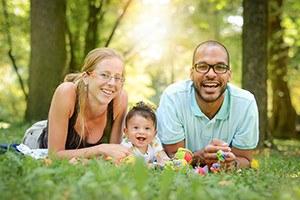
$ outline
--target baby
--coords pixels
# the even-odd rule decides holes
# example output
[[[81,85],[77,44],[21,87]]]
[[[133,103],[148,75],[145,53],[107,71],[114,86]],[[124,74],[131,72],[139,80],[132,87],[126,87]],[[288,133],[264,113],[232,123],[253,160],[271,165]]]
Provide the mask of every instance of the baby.
[[[138,157],[142,157],[147,163],[156,163],[163,166],[166,161],[171,160],[164,151],[160,141],[156,136],[157,130],[157,121],[156,116],[152,108],[148,105],[143,102],[138,102],[128,113],[125,120],[125,126],[124,130],[125,136],[121,144],[131,149],[134,155]]]

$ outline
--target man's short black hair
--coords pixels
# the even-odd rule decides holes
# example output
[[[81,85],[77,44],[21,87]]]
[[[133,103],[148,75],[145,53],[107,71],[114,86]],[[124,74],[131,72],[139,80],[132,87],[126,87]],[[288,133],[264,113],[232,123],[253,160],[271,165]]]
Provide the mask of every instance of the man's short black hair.
[[[218,46],[222,48],[226,53],[227,57],[228,67],[230,64],[230,58],[229,53],[226,47],[221,43],[217,41],[213,40],[208,40],[203,42],[199,44],[198,44],[194,51],[193,56],[192,65],[194,65],[195,59],[196,54],[198,50],[200,47],[209,46]]]

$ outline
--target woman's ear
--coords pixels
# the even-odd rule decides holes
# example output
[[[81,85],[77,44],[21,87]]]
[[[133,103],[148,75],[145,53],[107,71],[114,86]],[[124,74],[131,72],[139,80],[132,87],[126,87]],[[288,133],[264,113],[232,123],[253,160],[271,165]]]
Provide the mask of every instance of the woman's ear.
[[[85,85],[89,84],[88,83],[89,72],[83,72],[82,75],[82,79]]]

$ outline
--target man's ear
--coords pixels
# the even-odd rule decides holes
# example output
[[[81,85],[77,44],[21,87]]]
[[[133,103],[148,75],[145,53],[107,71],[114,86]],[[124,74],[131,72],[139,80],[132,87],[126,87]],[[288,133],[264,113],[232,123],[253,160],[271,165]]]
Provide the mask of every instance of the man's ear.
[[[229,79],[228,77],[228,82],[230,82],[232,78],[232,72],[230,68],[229,70],[229,75],[228,73]]]
[[[192,78],[194,71],[192,67],[190,70],[190,79],[192,79]]]

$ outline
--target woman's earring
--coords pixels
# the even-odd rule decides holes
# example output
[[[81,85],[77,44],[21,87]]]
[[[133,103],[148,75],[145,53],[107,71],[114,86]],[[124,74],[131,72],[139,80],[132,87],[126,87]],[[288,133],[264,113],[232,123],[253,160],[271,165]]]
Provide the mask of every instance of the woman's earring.
[[[87,84],[84,84],[84,91],[87,92]]]
[[[84,90],[87,94],[88,90],[89,86],[90,85],[86,84],[84,86]]]

